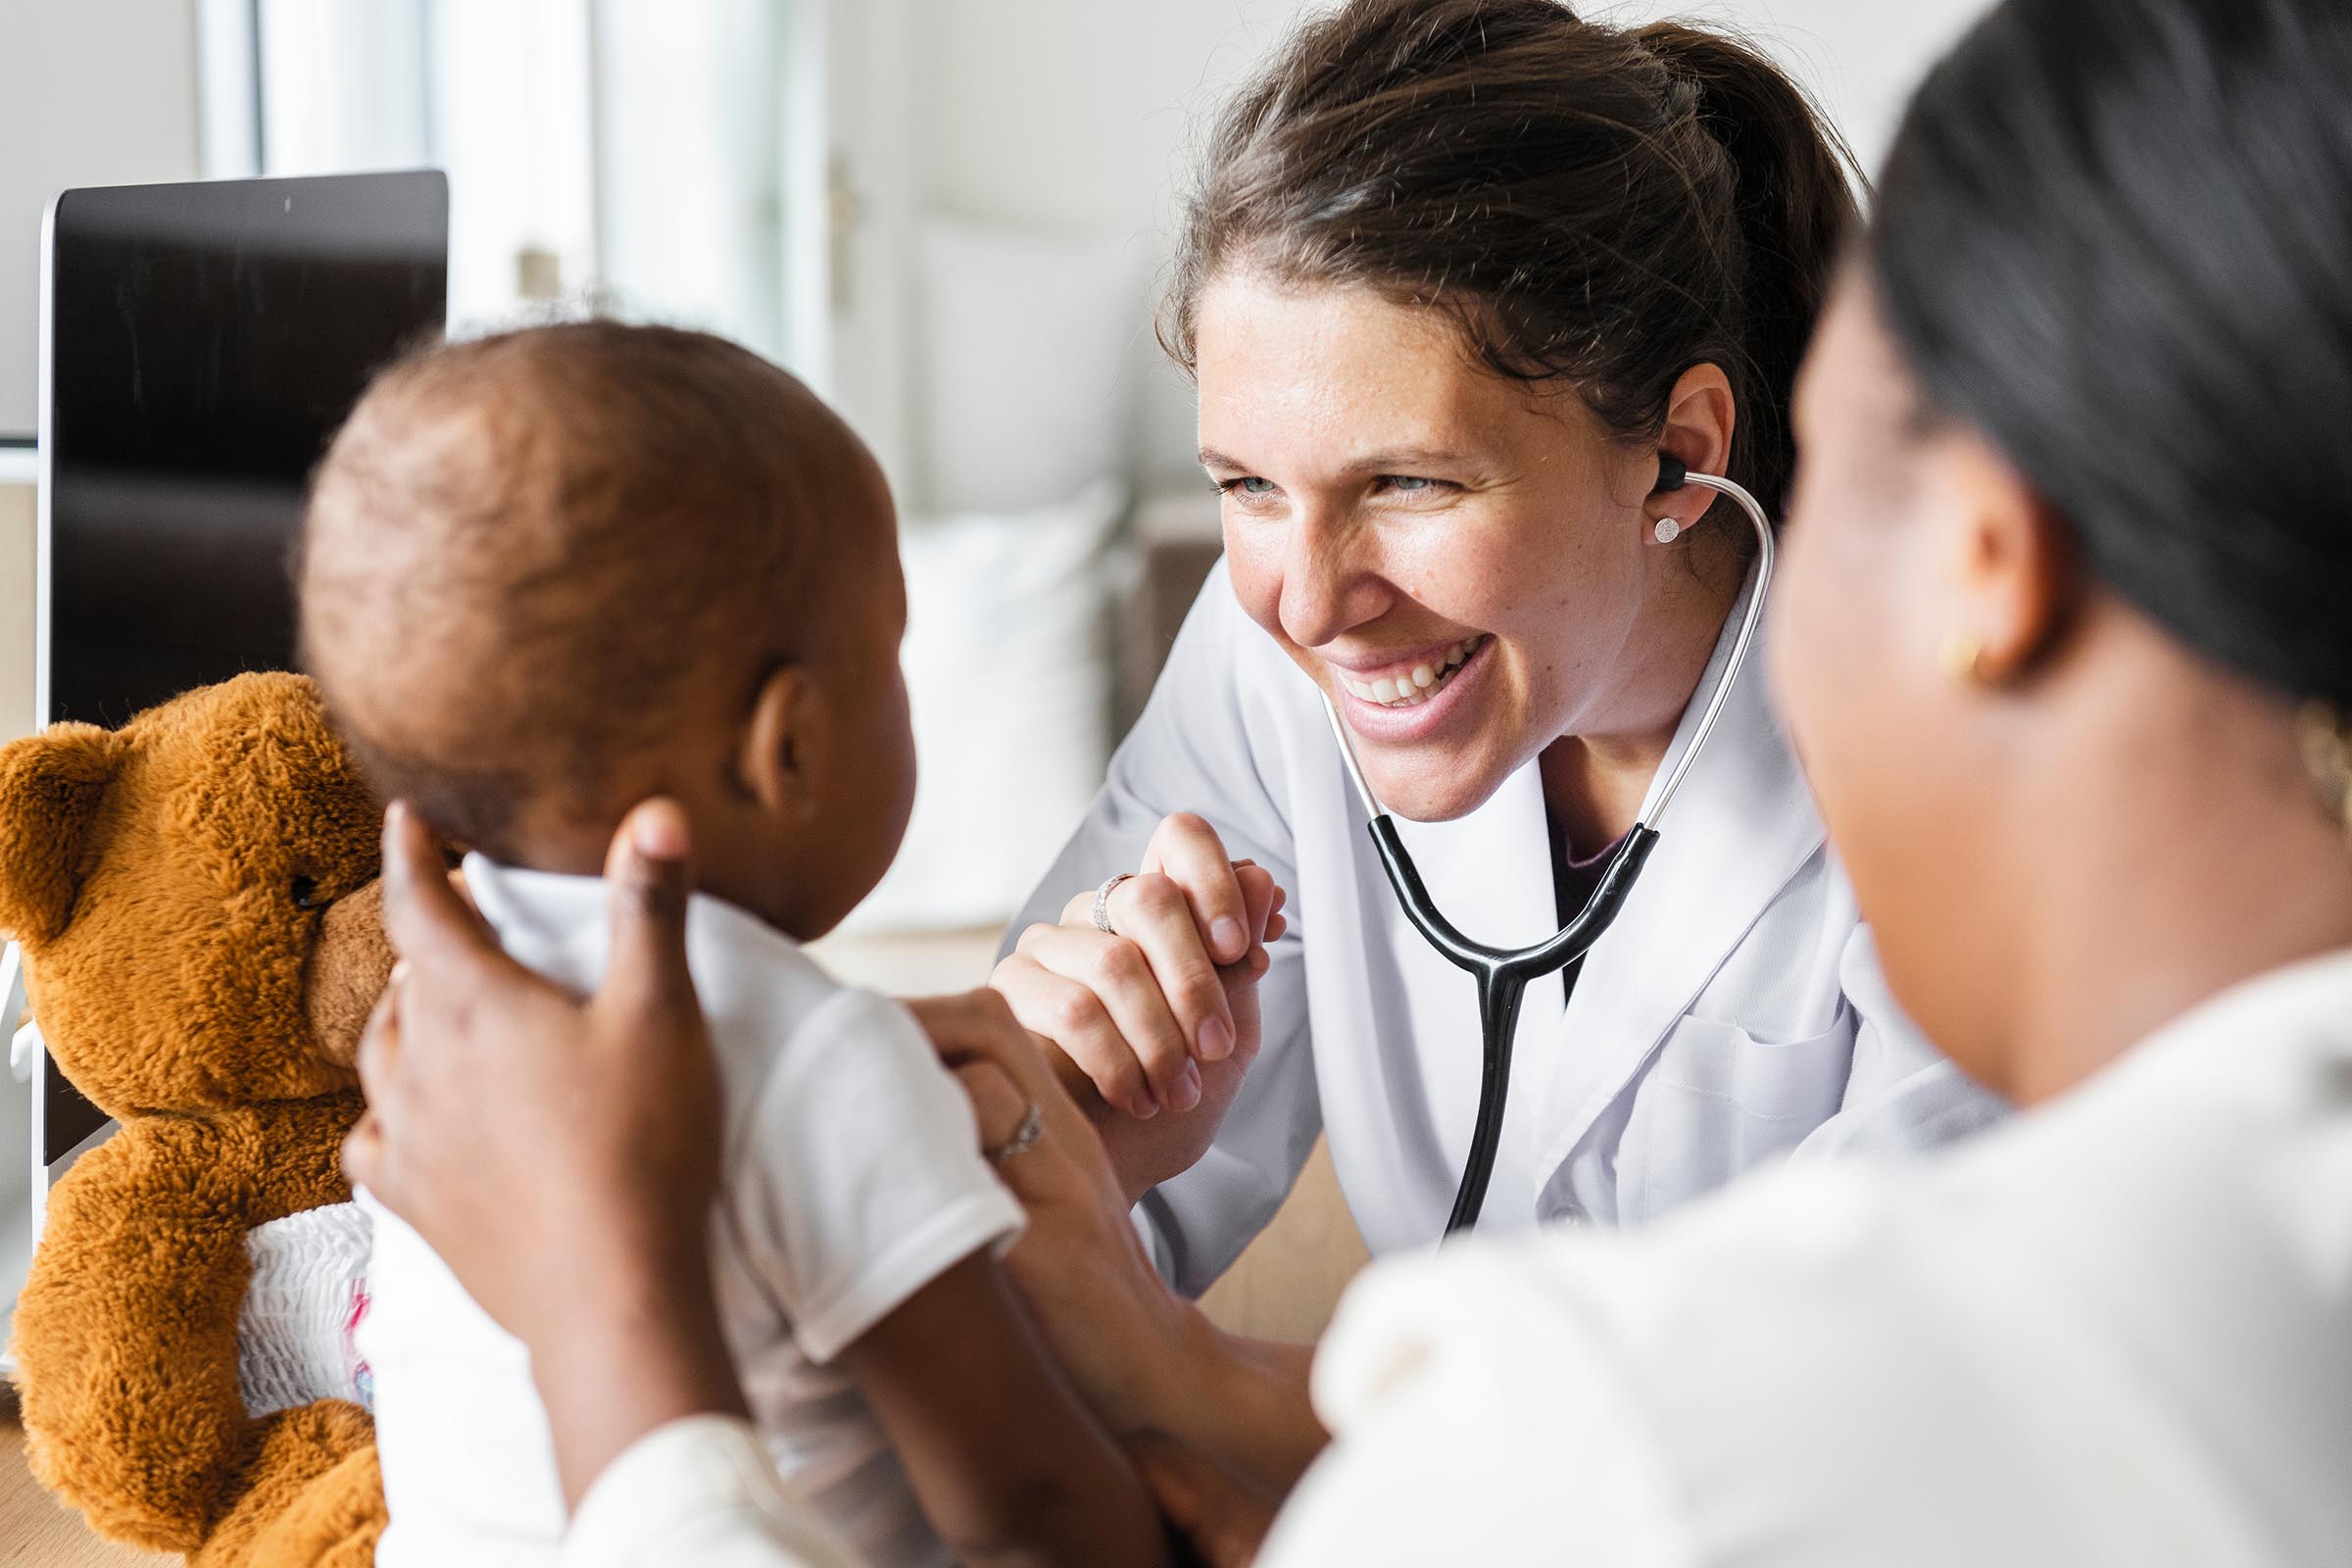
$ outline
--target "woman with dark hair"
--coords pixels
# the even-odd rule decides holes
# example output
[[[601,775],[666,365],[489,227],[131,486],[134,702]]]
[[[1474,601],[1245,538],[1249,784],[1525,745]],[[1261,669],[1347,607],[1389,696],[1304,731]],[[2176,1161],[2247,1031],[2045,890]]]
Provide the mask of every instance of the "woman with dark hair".
[[[1796,404],[1803,447],[1771,661],[1782,706],[1900,1001],[1974,1076],[2027,1112],[1962,1148],[1900,1165],[1788,1169],[1624,1238],[1548,1234],[1380,1265],[1354,1289],[1315,1366],[1315,1398],[1337,1438],[1285,1507],[1262,1557],[1271,1562],[2314,1563],[2352,1561],[2352,456],[2338,432],[2352,392],[2352,14],[2330,0],[2006,0],[1927,80],[1889,159],[1873,237],[1838,282]],[[574,1533],[591,1561],[597,1518],[650,1530],[691,1515],[742,1564],[780,1562],[789,1506],[759,1493],[740,1426],[720,1419],[733,1397],[699,1281],[698,1103],[646,1092],[702,1052],[664,898],[625,900],[618,983],[582,1007],[498,968],[440,881],[427,838],[390,839],[391,919],[415,960],[366,1055],[380,1123],[355,1138],[352,1161],[535,1347],[612,1374],[556,1417],[599,1481]],[[1002,1165],[1033,1215],[1014,1265],[1051,1287],[1116,1250],[1127,1218],[1109,1162],[1037,1056],[966,999],[931,1010],[942,1043],[1003,1066],[969,1069],[986,1138],[1006,1137],[1030,1097],[1048,1107],[1033,1149]],[[1254,1552],[1275,1494],[1242,1433],[1171,1448],[1227,1388],[1183,1340],[1135,1343],[1131,1315],[1093,1324],[1048,1309],[1045,1320],[1074,1368],[1152,1363],[1137,1436],[1171,1510],[1216,1562]],[[508,1093],[574,1110],[485,1177],[484,1072]],[[682,823],[623,852],[621,887],[675,887]],[[544,1289],[554,1273],[607,1282],[587,1303]],[[581,1190],[632,1222],[588,1224],[571,1211]]]

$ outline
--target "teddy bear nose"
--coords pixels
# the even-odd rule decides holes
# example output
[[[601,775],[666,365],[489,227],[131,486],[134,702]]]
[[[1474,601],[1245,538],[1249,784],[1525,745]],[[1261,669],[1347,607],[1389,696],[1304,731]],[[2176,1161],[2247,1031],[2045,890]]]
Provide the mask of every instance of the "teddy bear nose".
[[[381,881],[374,881],[326,905],[305,974],[305,1010],[323,1056],[340,1067],[354,1062],[361,1033],[387,982],[395,956],[381,923]]]

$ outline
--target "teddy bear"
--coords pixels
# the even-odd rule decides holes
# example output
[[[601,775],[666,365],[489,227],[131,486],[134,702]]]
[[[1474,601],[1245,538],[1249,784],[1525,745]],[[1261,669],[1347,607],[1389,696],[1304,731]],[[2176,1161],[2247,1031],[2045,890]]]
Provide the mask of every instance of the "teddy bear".
[[[285,1568],[369,1563],[385,1513],[363,1375],[347,1348],[364,1300],[368,1228],[338,1168],[341,1142],[363,1107],[354,1063],[360,1033],[392,966],[377,896],[380,809],[330,730],[315,686],[299,674],[252,673],[176,698],[113,730],[67,722],[0,749],[0,931],[21,944],[33,1021],[64,1075],[121,1128],[77,1160],[54,1189],[13,1334],[29,1462],[36,1476],[111,1540],[187,1553],[194,1564]]]

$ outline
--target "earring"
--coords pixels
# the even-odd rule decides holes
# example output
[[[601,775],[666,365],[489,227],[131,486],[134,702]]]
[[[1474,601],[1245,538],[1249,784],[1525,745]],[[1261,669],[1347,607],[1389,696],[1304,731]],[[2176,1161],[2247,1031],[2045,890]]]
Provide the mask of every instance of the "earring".
[[[2344,826],[2347,848],[2352,850],[2352,719],[2327,702],[2314,700],[2305,704],[2297,714],[2297,736],[2302,757],[2324,808]]]
[[[1981,684],[1986,680],[1982,667],[1983,648],[1981,639],[1973,634],[1956,630],[1947,634],[1941,648],[1941,662],[1946,672],[1956,681]]]
[[[1683,530],[1684,525],[1676,518],[1670,515],[1658,518],[1653,527],[1653,536],[1657,543],[1663,545],[1673,543]]]

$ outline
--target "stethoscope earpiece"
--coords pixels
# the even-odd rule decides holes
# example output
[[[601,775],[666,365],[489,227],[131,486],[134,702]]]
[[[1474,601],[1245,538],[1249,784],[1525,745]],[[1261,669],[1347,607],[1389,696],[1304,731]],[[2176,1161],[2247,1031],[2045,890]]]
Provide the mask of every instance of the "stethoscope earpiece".
[[[1653,493],[1674,493],[1684,488],[1688,479],[1688,469],[1683,462],[1669,454],[1661,453],[1658,480]],[[1672,544],[1684,529],[1679,519],[1667,515],[1658,519],[1653,528],[1653,536],[1660,545]]]

